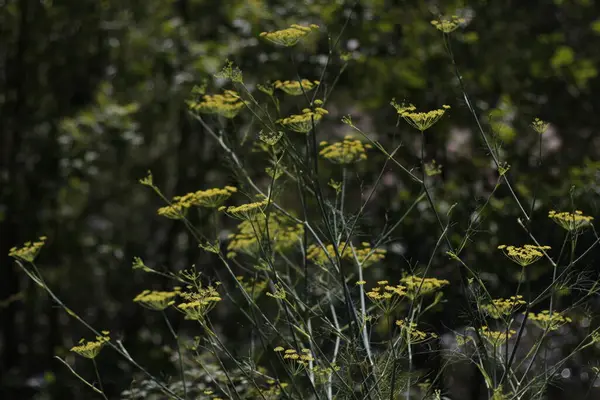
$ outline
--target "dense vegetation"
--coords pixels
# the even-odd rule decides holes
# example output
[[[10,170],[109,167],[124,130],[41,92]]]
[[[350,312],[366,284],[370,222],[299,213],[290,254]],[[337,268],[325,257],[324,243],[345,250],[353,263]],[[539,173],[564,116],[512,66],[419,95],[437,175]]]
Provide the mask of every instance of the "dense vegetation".
[[[161,398],[424,399],[532,399],[595,398],[600,395],[598,236],[597,232],[600,158],[599,112],[600,5],[590,0],[509,2],[473,1],[416,2],[395,1],[157,0],[133,1],[5,0],[0,9],[0,398]]]

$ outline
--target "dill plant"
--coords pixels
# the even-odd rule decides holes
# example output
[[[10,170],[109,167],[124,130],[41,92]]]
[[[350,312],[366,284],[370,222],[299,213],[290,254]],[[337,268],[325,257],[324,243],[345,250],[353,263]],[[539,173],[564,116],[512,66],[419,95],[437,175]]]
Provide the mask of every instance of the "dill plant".
[[[94,329],[55,295],[34,262],[46,241],[45,237],[9,251],[19,267],[69,314],[96,335],[96,341],[82,342],[70,350],[92,360],[98,376],[94,383],[78,374],[64,359],[60,361],[95,392],[106,398],[95,360],[103,349],[115,351],[145,376],[138,386],[122,392],[124,398],[212,399],[442,399],[447,393],[443,376],[454,362],[473,364],[482,378],[488,399],[543,399],[545,390],[562,367],[578,353],[600,341],[599,329],[591,329],[569,353],[550,364],[544,355],[546,343],[567,325],[576,323],[585,302],[598,296],[598,281],[586,281],[576,272],[583,258],[600,240],[593,226],[593,218],[578,210],[571,212],[548,211],[548,217],[566,231],[564,244],[559,252],[538,241],[531,213],[514,191],[506,162],[481,124],[466,90],[451,48],[450,34],[466,21],[456,16],[431,21],[440,32],[461,91],[483,142],[499,172],[497,185],[464,233],[453,227],[451,209],[443,216],[435,197],[434,179],[442,167],[426,160],[424,140],[450,112],[448,104],[434,110],[417,112],[415,106],[391,103],[406,126],[421,132],[420,166],[406,165],[389,149],[354,123],[349,115],[341,120],[354,134],[334,143],[316,140],[323,122],[330,117],[325,105],[337,80],[327,90],[323,85],[327,64],[319,78],[289,78],[256,86],[272,105],[244,83],[241,70],[228,62],[219,77],[228,79],[233,87],[215,95],[196,89],[187,103],[190,113],[226,156],[239,180],[235,186],[208,188],[167,199],[150,174],[139,182],[155,191],[165,204],[157,210],[158,215],[180,221],[198,243],[198,251],[214,257],[218,265],[202,273],[193,268],[174,273],[147,266],[139,257],[133,261],[134,270],[163,277],[171,290],[145,290],[131,299],[151,312],[161,313],[171,335],[178,376],[166,381],[150,373],[131,356],[122,342]],[[477,265],[472,265],[463,255],[475,239],[482,214],[501,184],[507,187],[519,211],[519,223],[532,244],[497,246],[506,257],[521,267],[521,280],[510,297],[504,299],[489,289]],[[361,223],[374,191],[360,198],[360,206],[350,211],[350,174],[359,174],[358,164],[380,163],[380,174],[372,180],[374,189],[381,184],[381,174],[390,166],[420,186],[421,192],[391,225],[367,233]],[[438,224],[436,242],[425,265],[409,265],[404,274],[378,279],[380,266],[387,260],[389,243],[406,218],[420,205],[430,208]],[[262,170],[246,162],[243,147],[230,145],[237,136],[227,131],[234,126],[227,122],[247,113],[262,125],[256,135],[256,147],[267,161]],[[429,321],[445,307],[445,290],[459,286],[466,315],[464,330],[435,332]],[[210,318],[215,309],[226,305],[236,309],[249,328],[247,344],[230,343]],[[292,25],[287,29],[260,33],[260,37],[277,46],[290,47],[291,60],[305,37],[320,33],[318,25]],[[552,284],[536,293],[527,283],[528,271],[539,262],[552,267]],[[447,260],[458,272],[458,281],[437,277],[438,253],[447,254]],[[196,334],[187,338],[176,331],[166,311],[175,309]],[[417,353],[439,358],[443,367],[429,370],[414,364]],[[558,301],[559,289],[568,286],[583,293],[573,304]],[[300,113],[287,113],[286,95],[305,101]],[[191,211],[210,216],[211,228],[193,226]],[[577,237],[587,233],[595,237],[590,249],[576,249]],[[334,165],[329,191],[323,181],[322,164],[326,161]],[[283,193],[294,190],[300,206],[287,205]],[[235,232],[223,238],[221,224],[237,224]],[[548,125],[536,118],[531,127],[541,135]],[[330,56],[336,51],[342,32],[330,45]],[[517,268],[512,263],[504,263],[505,269]]]

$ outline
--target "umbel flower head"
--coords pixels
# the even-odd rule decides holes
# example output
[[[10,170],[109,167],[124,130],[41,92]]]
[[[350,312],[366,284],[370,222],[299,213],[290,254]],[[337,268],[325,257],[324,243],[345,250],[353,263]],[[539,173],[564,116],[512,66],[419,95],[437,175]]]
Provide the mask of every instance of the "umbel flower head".
[[[373,249],[368,242],[363,242],[358,246],[355,247],[355,252],[353,253],[350,245],[345,242],[341,242],[338,246],[338,250],[342,259],[350,260],[354,260],[354,254],[356,254],[356,258],[362,267],[362,268],[366,268],[385,258],[386,250],[377,248]],[[307,249],[307,259],[322,267],[330,265],[331,261],[335,259],[335,250],[333,245],[331,244],[326,245],[324,250],[320,245],[312,244]]]
[[[565,229],[569,231],[577,231],[583,228],[591,226],[591,222],[593,219],[593,217],[583,215],[583,211],[577,210],[573,213],[565,212],[558,212],[551,210],[548,215],[551,219]]]
[[[165,309],[175,303],[174,298],[179,294],[179,287],[174,291],[155,291],[145,290],[136,296],[133,301],[142,305],[143,306],[152,310],[160,311]]]
[[[416,107],[412,105],[399,104],[392,100],[391,104],[396,109],[398,114],[410,125],[422,132],[428,129],[436,123],[445,113],[451,107],[447,105],[443,105],[442,108],[433,110],[426,112],[416,112]]]
[[[268,203],[268,199],[264,199],[264,200],[256,202],[244,204],[239,206],[233,206],[227,207],[223,206],[219,208],[219,211],[223,211],[230,216],[236,218],[243,220],[255,220],[259,215],[263,214],[266,207]]]
[[[109,340],[110,342],[109,331],[101,331],[102,335],[96,337],[96,341],[86,341],[85,339],[81,339],[78,345],[71,348],[70,351],[74,352],[82,356],[90,359],[94,359],[98,355],[100,351]]]
[[[232,194],[237,192],[237,188],[231,186],[227,186],[223,188],[213,188],[205,190],[202,190],[187,194],[183,196],[176,196],[173,200],[186,208],[193,206],[197,206],[211,208],[216,208],[222,205]]]
[[[303,79],[299,81],[295,80],[289,81],[291,80],[282,81],[278,80],[273,83],[274,87],[281,90],[290,95],[295,96],[301,95],[310,91],[319,85],[319,81],[311,81],[307,79]]]
[[[301,39],[308,35],[311,31],[319,28],[318,25],[312,24],[308,26],[304,26],[295,24],[293,24],[288,28],[284,29],[270,32],[264,32],[260,33],[260,37],[278,45],[288,47],[296,45]]]
[[[246,101],[242,100],[237,92],[230,90],[225,90],[223,94],[209,95],[203,95],[201,101],[189,100],[187,104],[190,110],[200,112],[198,113],[213,114],[217,114],[230,119],[235,117],[247,103]]]
[[[397,285],[393,286],[389,284],[389,281],[385,280],[377,281],[377,286],[373,287],[370,291],[366,292],[367,297],[379,308],[386,314],[387,314],[394,310],[406,295],[406,287],[402,285]],[[359,281],[359,285],[363,283]]]
[[[433,333],[428,333],[417,329],[417,323],[406,320],[397,320],[396,325],[401,328],[402,336],[406,338],[410,343],[415,344],[421,343],[429,339],[437,338],[437,334]]]
[[[532,126],[533,130],[540,134],[543,134],[547,129],[549,125],[549,123],[538,118],[535,118],[531,125]]]
[[[277,122],[288,129],[300,133],[306,133],[310,132],[313,128],[313,122],[316,126],[316,124],[324,115],[328,114],[328,111],[320,107],[317,107],[312,110],[308,108],[302,109],[302,114],[292,115],[288,117],[278,120]],[[315,101],[315,104],[320,104]]]
[[[177,309],[184,313],[186,319],[202,321],[208,312],[213,309],[217,302],[222,300],[219,293],[212,285],[207,287],[197,287],[195,291],[191,292],[180,292],[179,295],[186,301],[178,305],[177,304]]]
[[[442,280],[435,278],[425,278],[414,275],[410,275],[403,278],[399,281],[406,287],[406,296],[412,299],[433,293],[445,286],[449,284],[449,280]]]
[[[21,248],[14,247],[9,250],[9,256],[14,258],[20,260],[27,262],[33,262],[35,258],[38,254],[41,249],[44,245],[47,238],[46,236],[41,236],[38,241],[32,242],[26,242]]]
[[[508,316],[513,313],[516,309],[522,305],[526,304],[521,295],[513,296],[507,299],[499,298],[501,299],[493,299],[491,303],[489,304],[482,305],[481,309],[493,319],[498,319],[504,316]]]
[[[342,165],[355,163],[367,159],[366,150],[373,147],[369,144],[363,144],[360,140],[351,138],[350,136],[346,136],[342,142],[337,142],[329,145],[325,140],[319,144],[322,148],[319,153],[322,157],[336,164],[342,164]]]
[[[466,20],[455,15],[449,17],[443,17],[438,20],[432,20],[431,23],[435,28],[445,33],[451,33],[459,27],[466,22]]]
[[[500,331],[494,331],[490,330],[488,326],[483,326],[479,331],[482,337],[486,339],[490,344],[494,346],[498,346],[503,344],[510,338],[516,334],[516,330]]]
[[[502,245],[498,246],[498,249],[503,250],[504,254],[510,259],[516,263],[524,267],[533,263],[540,259],[544,255],[542,251],[551,249],[551,246],[540,246],[527,244],[521,247]]]
[[[560,312],[553,312],[551,315],[549,310],[544,310],[537,314],[533,313],[528,313],[528,318],[531,320],[542,329],[550,331],[556,330],[564,324],[572,322],[571,318],[563,316]]]

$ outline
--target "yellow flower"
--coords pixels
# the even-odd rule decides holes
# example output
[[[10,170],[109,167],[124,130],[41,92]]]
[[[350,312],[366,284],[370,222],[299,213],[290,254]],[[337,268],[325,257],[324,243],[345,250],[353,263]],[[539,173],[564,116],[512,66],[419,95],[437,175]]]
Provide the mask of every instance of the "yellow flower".
[[[465,23],[465,19],[454,15],[450,17],[443,17],[438,20],[432,20],[431,23],[435,28],[445,33],[451,33],[463,24]]]
[[[372,249],[368,243],[364,242],[354,248],[357,260],[364,269],[385,258],[386,250],[382,249]],[[335,250],[333,245],[329,244],[325,246],[325,251],[320,245],[312,244],[307,249],[307,259],[323,267],[330,264],[330,259],[335,260]],[[340,242],[338,249],[339,252],[344,252],[339,256],[343,259],[350,260],[355,260],[351,246],[345,242]]]
[[[232,194],[237,192],[237,188],[231,186],[227,186],[223,188],[213,188],[205,190],[201,190],[187,194],[183,196],[176,196],[173,200],[186,208],[193,206],[197,206],[211,208],[216,208],[222,205]]]
[[[193,292],[182,292],[178,294],[187,302],[179,304],[177,307],[180,311],[184,313],[186,319],[202,321],[207,313],[214,308],[217,302],[222,300],[219,293],[214,287],[210,286],[205,288],[199,287]]]
[[[398,285],[395,286],[389,285],[387,280],[383,280],[376,283],[379,284],[366,293],[367,297],[379,308],[386,314],[390,313],[401,301],[406,294],[406,286]]]
[[[327,141],[319,143],[322,148],[319,153],[321,156],[334,163],[339,164],[349,164],[361,161],[367,159],[366,149],[370,149],[372,146],[368,144],[364,144],[359,140],[347,136],[342,142],[339,142],[328,145]]]
[[[9,256],[23,261],[29,262],[33,262],[36,257],[41,249],[44,245],[47,238],[46,236],[41,236],[38,241],[32,242],[27,242],[20,248],[14,247],[9,250]]]
[[[565,229],[569,231],[576,231],[591,225],[591,221],[595,218],[583,215],[582,211],[577,210],[573,213],[565,212],[558,212],[551,210],[548,215],[555,222]]]
[[[489,330],[489,326],[483,326],[479,331],[480,333],[488,342],[494,346],[498,346],[503,344],[510,338],[516,334],[516,330],[500,331],[495,331]]]
[[[273,43],[283,46],[288,47],[293,46],[298,43],[301,39],[307,35],[313,30],[318,29],[318,25],[312,24],[308,26],[304,26],[293,24],[290,27],[285,29],[271,32],[262,32],[260,36]]]
[[[139,294],[135,297],[133,301],[139,303],[145,307],[150,309],[159,311],[167,308],[175,303],[174,299],[177,295],[178,291],[169,292],[167,291],[155,291],[145,290]]]
[[[247,102],[241,99],[237,92],[230,90],[225,90],[223,94],[209,95],[202,95],[202,101],[188,100],[187,104],[190,110],[208,114],[217,114],[230,119],[235,117],[247,103]]]
[[[422,132],[428,129],[436,123],[445,113],[451,107],[447,105],[443,105],[442,108],[433,110],[426,112],[415,112],[416,108],[412,105],[397,104],[393,99],[391,103],[396,109],[398,114],[410,125]]]
[[[303,79],[299,81],[298,80],[290,81],[291,80],[282,81],[278,80],[273,83],[274,87],[281,90],[290,95],[296,96],[301,95],[310,91],[319,85],[319,81],[311,81],[307,79]]]
[[[70,351],[74,352],[84,357],[91,359],[95,358],[99,353],[105,344],[106,342],[110,341],[109,332],[107,331],[102,331],[102,335],[96,337],[96,341],[86,341],[85,339],[81,339],[78,345],[71,348]]]
[[[540,259],[544,255],[543,251],[552,248],[549,246],[540,246],[527,244],[521,247],[502,245],[498,246],[498,249],[503,250],[504,254],[510,259],[516,263],[524,267],[533,263]]]
[[[533,313],[528,313],[528,318],[531,320],[542,329],[550,331],[556,330],[564,324],[572,322],[572,319],[564,316],[561,313],[554,311],[551,316],[549,310],[544,310],[537,314]]]
[[[410,322],[410,323],[406,320],[397,320],[396,325],[400,327],[402,334],[410,343],[414,344],[421,343],[429,339],[437,338],[437,335],[434,333],[427,333],[423,331],[418,330],[416,322]]]
[[[244,204],[239,206],[235,206],[225,207],[223,206],[219,208],[219,211],[223,211],[230,216],[239,219],[251,221],[255,220],[258,216],[263,214],[266,207],[268,203],[268,199],[264,199],[264,200],[256,202]]]
[[[167,218],[176,220],[185,218],[187,211],[187,207],[180,203],[173,203],[173,204],[159,208],[157,212],[159,216],[163,216]]]
[[[513,296],[507,299],[493,299],[491,303],[482,306],[483,311],[487,313],[490,317],[494,319],[498,319],[503,316],[507,316],[513,313],[515,309],[522,305],[527,303],[523,300],[522,301],[523,296],[519,295]]]
[[[406,296],[412,299],[433,293],[436,291],[449,284],[449,280],[442,280],[435,278],[424,278],[414,275],[403,277],[400,281],[406,288]]]
[[[313,110],[306,108],[302,110],[302,114],[292,115],[288,117],[282,119],[276,120],[279,124],[293,131],[300,133],[306,133],[310,132],[313,128],[313,124],[315,125],[321,120],[324,115],[328,114],[328,111],[320,107],[317,107]]]

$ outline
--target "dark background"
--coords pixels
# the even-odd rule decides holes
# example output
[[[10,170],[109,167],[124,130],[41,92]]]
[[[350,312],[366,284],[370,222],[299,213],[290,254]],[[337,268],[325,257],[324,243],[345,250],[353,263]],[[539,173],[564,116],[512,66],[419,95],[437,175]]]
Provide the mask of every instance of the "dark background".
[[[241,67],[247,84],[296,77],[288,52],[257,39],[261,31],[283,28],[295,22],[320,24],[321,31],[293,52],[302,76],[318,80],[329,49],[328,36],[335,40],[351,11],[351,16],[323,80],[331,84],[343,67],[338,51],[349,51],[352,56],[328,102],[329,116],[323,121],[320,140],[348,132],[340,117],[351,113],[356,124],[389,146],[405,142],[397,157],[406,165],[419,165],[419,134],[402,123],[398,128],[390,99],[406,100],[425,110],[449,104],[453,109],[426,137],[427,156],[443,165],[443,173],[435,178],[435,197],[442,213],[456,202],[453,231],[458,242],[472,214],[493,189],[497,176],[460,91],[439,31],[429,24],[440,13],[459,13],[467,18],[466,26],[451,35],[452,46],[464,81],[486,130],[504,144],[500,154],[511,166],[510,175],[518,196],[532,211],[532,230],[542,243],[559,247],[565,234],[547,218],[548,209],[571,209],[572,204],[598,219],[600,127],[600,4],[591,0],[556,1],[408,1],[376,0],[349,1],[203,0],[0,0],[0,399],[90,398],[94,394],[74,379],[52,356],[68,356],[68,349],[87,332],[46,297],[7,257],[10,248],[46,234],[49,239],[37,263],[49,284],[62,300],[94,326],[126,339],[129,351],[153,372],[170,371],[161,352],[153,349],[169,343],[160,317],[130,302],[142,289],[163,287],[162,281],[131,270],[132,258],[139,255],[151,265],[175,271],[192,266],[207,269],[217,261],[198,249],[181,224],[155,215],[161,200],[136,182],[151,168],[156,182],[168,196],[235,182],[230,167],[215,143],[189,115],[184,102],[193,86],[206,78],[211,92],[224,83],[213,78],[227,57]],[[520,213],[505,187],[501,187],[485,212],[485,220],[463,257],[486,273],[490,289],[498,296],[511,295],[516,271],[495,249],[500,244],[526,243],[528,239],[516,220]],[[373,276],[399,277],[408,260],[426,261],[439,235],[434,215],[423,206],[395,234],[386,261]],[[360,229],[366,236],[401,214],[420,189],[398,170],[389,169]],[[583,398],[593,375],[589,368],[599,353],[595,347],[571,362],[568,377],[559,379],[549,393],[551,399]],[[131,368],[108,353],[98,360],[110,398],[131,384]],[[359,205],[361,185],[370,185],[382,166],[381,158],[353,170],[349,210]],[[445,311],[436,317],[442,333],[466,324],[459,308],[451,303],[461,297],[449,287]],[[259,127],[243,114],[227,127],[240,131],[236,150],[254,162],[244,135],[256,135]],[[223,306],[212,316],[231,341],[242,340],[244,328],[229,324],[233,311]],[[542,160],[538,157],[538,135],[527,125],[537,116],[552,123],[541,140]],[[455,268],[441,253],[435,263],[437,275],[456,280]],[[566,349],[583,336],[576,322],[558,343]],[[535,271],[532,290],[549,284],[548,264]],[[579,266],[594,278],[599,254],[591,252]],[[87,377],[94,374],[87,363],[77,361],[77,370]],[[579,253],[594,240],[584,235],[578,243]],[[324,166],[323,181],[340,171]],[[597,300],[591,300],[589,312],[598,311]]]

